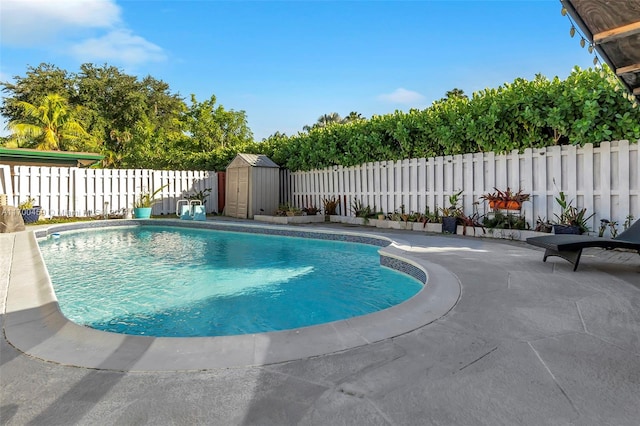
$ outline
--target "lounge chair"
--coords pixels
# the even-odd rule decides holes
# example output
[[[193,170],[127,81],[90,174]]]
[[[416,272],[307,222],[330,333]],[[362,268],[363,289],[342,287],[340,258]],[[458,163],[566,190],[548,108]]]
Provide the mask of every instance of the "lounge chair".
[[[558,256],[568,261],[574,265],[573,271],[577,269],[583,248],[594,247],[598,247],[607,249],[620,248],[635,250],[640,254],[640,220],[638,220],[614,239],[590,236],[562,234],[533,237],[527,238],[526,243],[546,249],[542,260],[545,261],[550,256]]]

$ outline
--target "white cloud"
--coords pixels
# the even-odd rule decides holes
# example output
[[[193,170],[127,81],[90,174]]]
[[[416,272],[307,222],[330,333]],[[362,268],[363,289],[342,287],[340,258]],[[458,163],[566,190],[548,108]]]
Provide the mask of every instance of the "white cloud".
[[[418,103],[422,102],[425,98],[423,95],[417,92],[409,90],[403,88],[399,88],[391,93],[378,96],[379,99],[384,101],[398,104],[402,104],[409,105]]]
[[[74,45],[70,48],[70,52],[79,62],[99,62],[104,61],[109,62],[122,63],[131,66],[149,62],[157,62],[165,60],[166,56],[161,48],[139,36],[134,35],[130,30],[121,29],[113,31],[101,37],[88,39]]]
[[[80,62],[109,63],[130,68],[144,63],[162,61],[167,58],[161,47],[137,35],[122,22],[120,9],[115,0],[0,0],[0,40],[2,44],[51,50],[56,53],[64,52]],[[87,30],[94,35],[87,39]]]
[[[1,0],[0,5],[1,44],[24,46],[36,46],[42,43],[49,44],[51,39],[61,34],[71,33],[76,30],[90,28],[112,28],[120,23],[120,9],[113,0]]]

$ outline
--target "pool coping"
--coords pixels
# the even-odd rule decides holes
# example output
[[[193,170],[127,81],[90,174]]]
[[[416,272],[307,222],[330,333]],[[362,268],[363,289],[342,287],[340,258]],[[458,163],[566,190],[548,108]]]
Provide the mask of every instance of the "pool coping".
[[[369,232],[348,231],[274,225],[211,221],[201,222],[188,222],[176,220],[110,220],[59,225],[40,230],[17,233],[13,242],[11,267],[5,304],[4,333],[7,341],[19,350],[35,358],[61,364],[87,368],[123,371],[163,371],[192,370],[267,365],[338,352],[402,335],[429,324],[443,316],[454,307],[460,296],[461,288],[458,279],[442,266],[415,257],[398,247],[403,242]],[[217,337],[157,337],[125,335],[96,330],[73,323],[61,314],[37,241],[38,237],[68,230],[120,226],[146,225],[181,226],[229,230],[245,229],[278,235],[294,233],[311,234],[322,234],[329,239],[342,240],[352,238],[390,243],[379,250],[382,257],[399,261],[425,273],[427,282],[423,289],[405,302],[375,313],[334,322],[284,331]]]

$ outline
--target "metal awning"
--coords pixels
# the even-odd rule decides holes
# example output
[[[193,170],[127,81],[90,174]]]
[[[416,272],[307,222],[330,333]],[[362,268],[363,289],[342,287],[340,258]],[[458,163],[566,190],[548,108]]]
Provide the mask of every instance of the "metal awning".
[[[640,101],[640,0],[560,0],[571,17],[584,35],[595,48],[598,55],[614,72],[631,93]]]
[[[32,149],[16,148],[8,148],[0,147],[0,164],[17,165],[48,166],[88,167],[101,161],[105,156],[96,153],[61,151],[48,151]]]

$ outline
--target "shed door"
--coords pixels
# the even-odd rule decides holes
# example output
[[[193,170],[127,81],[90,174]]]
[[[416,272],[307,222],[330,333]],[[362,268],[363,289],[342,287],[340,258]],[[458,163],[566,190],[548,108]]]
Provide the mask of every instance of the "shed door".
[[[238,168],[237,189],[237,206],[236,217],[241,218],[248,218],[249,183],[249,167]]]
[[[226,196],[225,215],[232,217],[236,217],[237,215],[238,181],[238,168],[227,169],[226,187]]]
[[[248,183],[249,171],[249,167],[244,167],[240,168],[233,168],[227,169],[227,179],[226,210],[226,215],[232,217],[243,218],[247,218],[248,208],[249,187]]]

